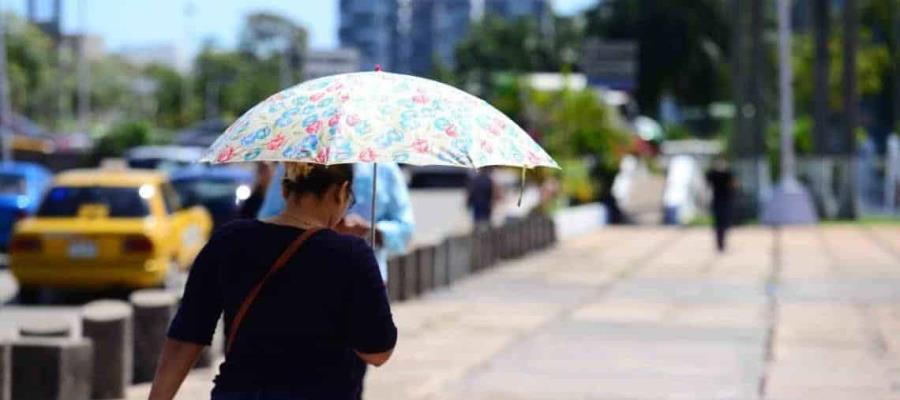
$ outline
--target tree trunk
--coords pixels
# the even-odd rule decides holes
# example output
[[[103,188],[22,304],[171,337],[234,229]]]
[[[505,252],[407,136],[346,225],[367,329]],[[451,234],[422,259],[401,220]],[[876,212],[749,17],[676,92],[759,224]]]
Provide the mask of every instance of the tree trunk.
[[[814,20],[813,18],[815,43],[814,66],[814,94],[813,98],[814,120],[814,148],[817,155],[828,154],[830,146],[828,138],[829,122],[829,54],[828,44],[830,33],[830,0],[814,0],[813,6]]]
[[[843,91],[845,128],[844,133],[845,145],[841,153],[846,156],[849,168],[845,168],[845,182],[839,215],[842,218],[853,219],[857,217],[856,186],[856,169],[854,165],[855,145],[855,132],[858,125],[858,114],[859,102],[856,63],[859,33],[858,28],[857,0],[844,0],[843,31]]]

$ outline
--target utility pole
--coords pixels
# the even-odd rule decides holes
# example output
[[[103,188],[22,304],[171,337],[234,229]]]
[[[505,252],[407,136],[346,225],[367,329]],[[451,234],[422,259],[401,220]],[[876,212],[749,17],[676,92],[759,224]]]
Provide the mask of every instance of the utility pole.
[[[80,134],[88,134],[89,126],[90,104],[90,71],[86,53],[87,49],[86,43],[88,38],[87,21],[87,6],[88,0],[79,0],[78,6],[79,12],[79,23],[81,27],[81,32],[80,39],[77,44],[78,49],[78,129]]]
[[[857,6],[856,0],[844,0],[843,27],[843,72],[844,128],[844,143],[843,154],[846,158],[847,165],[843,188],[843,196],[838,214],[840,218],[855,219],[857,215],[857,194],[856,171],[854,159],[855,153],[855,132],[859,123],[859,101],[856,63],[857,59],[858,37],[859,36]]]
[[[893,30],[893,50],[894,60],[893,64],[894,68],[894,99],[893,132],[900,136],[900,77],[900,62],[900,2],[894,1],[892,10]]]
[[[821,155],[827,154],[829,146],[828,141],[829,121],[829,63],[830,59],[828,45],[830,33],[830,15],[829,8],[831,0],[813,0],[814,51],[814,89],[813,93],[814,139],[815,152]]]
[[[10,129],[12,114],[11,110],[9,81],[7,71],[6,32],[6,20],[4,15],[0,14],[0,87],[0,118],[0,147],[0,151],[3,163],[12,161],[12,134]],[[2,12],[2,1],[0,1],[0,12]]]
[[[190,118],[190,111],[192,96],[192,75],[191,73],[193,66],[189,66],[187,71],[184,71],[184,76],[182,81],[181,108],[181,113],[186,122]],[[194,33],[194,18],[196,11],[195,5],[192,0],[187,0],[184,9],[184,15],[186,23],[186,30],[187,52],[189,57],[193,57]]]
[[[289,58],[292,53],[291,48],[293,44],[288,36],[285,35],[284,40],[284,44],[280,58],[279,68],[280,78],[280,91],[292,86],[293,81],[292,74],[291,62]]]
[[[777,226],[792,224],[812,224],[817,220],[813,206],[809,196],[805,189],[796,179],[796,172],[793,133],[794,128],[793,87],[793,78],[791,44],[792,35],[791,28],[791,0],[777,0],[779,72],[780,116],[780,153],[781,163],[780,180],[763,212],[763,221],[768,224]]]

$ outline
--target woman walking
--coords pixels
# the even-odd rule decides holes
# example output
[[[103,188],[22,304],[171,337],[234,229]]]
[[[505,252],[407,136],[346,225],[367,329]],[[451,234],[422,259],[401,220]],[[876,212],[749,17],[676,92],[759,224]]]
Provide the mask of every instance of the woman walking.
[[[286,206],[283,212],[267,221],[247,220],[233,222],[220,229],[201,252],[192,268],[181,305],[172,323],[150,394],[150,400],[171,400],[204,346],[209,344],[220,314],[224,313],[227,340],[225,360],[215,381],[212,400],[261,400],[358,399],[366,364],[380,366],[390,357],[397,335],[377,262],[371,249],[362,239],[334,231],[352,202],[353,169],[351,165],[327,166],[288,162],[283,187]]]

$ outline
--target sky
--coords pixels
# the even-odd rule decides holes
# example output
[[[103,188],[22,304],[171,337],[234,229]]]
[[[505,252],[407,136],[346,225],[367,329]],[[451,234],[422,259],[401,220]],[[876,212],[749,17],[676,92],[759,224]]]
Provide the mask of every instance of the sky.
[[[231,48],[235,45],[243,17],[252,12],[262,10],[277,12],[289,17],[306,27],[310,33],[310,47],[315,48],[337,48],[338,0],[63,0],[64,13],[63,26],[66,32],[81,32],[82,22],[87,26],[87,31],[103,37],[108,52],[131,47],[144,47],[164,44],[189,45],[192,51],[209,38],[213,38],[218,45]],[[562,14],[573,14],[593,4],[598,0],[553,0],[556,11]],[[4,8],[24,15],[26,0],[4,1]],[[189,17],[189,4],[193,4],[193,17]],[[85,13],[79,13],[79,4],[84,4]],[[53,1],[43,0],[48,6]]]

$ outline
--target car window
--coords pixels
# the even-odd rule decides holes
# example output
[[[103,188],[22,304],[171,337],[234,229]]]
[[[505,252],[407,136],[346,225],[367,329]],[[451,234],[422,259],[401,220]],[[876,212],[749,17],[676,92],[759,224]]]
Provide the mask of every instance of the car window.
[[[26,194],[26,184],[24,176],[16,174],[11,174],[5,173],[0,175],[0,195],[21,195]]]
[[[173,188],[171,184],[166,183],[162,185],[162,193],[165,206],[166,212],[170,214],[174,212],[179,211],[183,209],[183,203],[181,198],[178,192]]]
[[[221,179],[209,179],[198,178],[194,179],[182,179],[173,182],[175,189],[187,204],[198,204],[206,206],[208,208],[213,205],[220,204],[224,206],[229,204],[233,206],[238,202],[242,200],[240,187],[245,186],[235,180]]]
[[[143,217],[149,215],[149,207],[145,197],[150,197],[143,188],[133,187],[106,187],[78,186],[74,187],[60,186],[51,189],[45,197],[36,215],[47,217],[72,217],[77,215],[81,207],[87,205],[103,205],[107,207],[109,217],[114,218]]]

